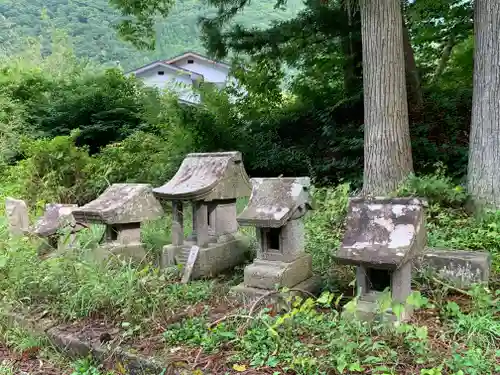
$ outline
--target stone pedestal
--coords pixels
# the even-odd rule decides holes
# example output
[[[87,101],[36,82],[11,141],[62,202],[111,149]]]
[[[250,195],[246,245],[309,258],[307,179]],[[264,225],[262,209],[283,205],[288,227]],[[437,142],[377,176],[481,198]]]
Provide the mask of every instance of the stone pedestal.
[[[192,272],[191,279],[210,278],[230,269],[242,264],[247,260],[250,249],[250,239],[243,235],[237,233],[220,237],[218,242],[209,242],[205,247],[200,248],[197,259]],[[163,247],[162,255],[160,261],[160,265],[162,268],[178,264],[185,265],[187,261],[191,247],[197,243],[193,241],[185,241],[182,246],[175,246],[170,244]]]

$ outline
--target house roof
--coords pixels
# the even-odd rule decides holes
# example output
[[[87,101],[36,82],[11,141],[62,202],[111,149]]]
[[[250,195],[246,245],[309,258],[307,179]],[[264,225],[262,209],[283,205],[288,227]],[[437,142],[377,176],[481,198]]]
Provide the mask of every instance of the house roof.
[[[165,60],[165,63],[170,64],[172,64],[187,57],[193,57],[210,63],[222,66],[230,69],[230,65],[224,62],[220,61],[213,60],[208,57],[192,51],[188,51],[167,60]]]
[[[193,75],[193,74],[199,77],[203,76],[202,75],[193,71],[172,65],[169,64],[162,60],[158,60],[158,61],[153,62],[125,73],[126,75],[134,73],[135,74],[139,74],[149,70],[156,67],[160,66],[164,68],[169,70],[178,72],[185,75]]]

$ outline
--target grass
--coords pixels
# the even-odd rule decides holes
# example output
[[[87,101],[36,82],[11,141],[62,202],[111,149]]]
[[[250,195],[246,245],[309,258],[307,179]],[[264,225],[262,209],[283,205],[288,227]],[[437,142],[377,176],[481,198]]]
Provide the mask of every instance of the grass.
[[[473,375],[498,373],[500,350],[499,296],[496,292],[500,259],[500,215],[492,211],[479,218],[469,216],[465,210],[466,194],[442,176],[411,177],[396,193],[401,196],[428,196],[427,224],[430,246],[490,251],[493,257],[492,291],[479,287],[460,296],[449,294],[454,290],[425,280],[414,288],[422,293],[417,299],[419,308],[411,322],[400,324],[394,331],[381,324],[365,324],[341,318],[339,313],[346,298],[340,294],[352,291],[353,274],[351,268],[335,265],[333,254],[342,241],[346,207],[350,193],[348,184],[314,191],[318,207],[306,219],[307,251],[312,255],[314,272],[324,277],[326,289],[330,291],[318,300],[308,300],[295,304],[286,300],[284,312],[267,308],[248,318],[248,311],[240,311],[210,329],[206,326],[213,319],[207,308],[172,324],[164,324],[163,340],[167,347],[176,346],[185,357],[198,358],[197,366],[210,364],[212,373],[224,373],[218,365],[231,366],[223,371],[263,371],[258,373],[283,374],[287,372],[299,374],[369,374]],[[102,228],[95,226],[80,233],[78,247],[73,251],[42,259],[37,252],[35,243],[28,238],[13,240],[8,238],[4,224],[0,224],[0,296],[3,302],[13,308],[41,310],[60,320],[107,317],[123,327],[139,326],[144,335],[153,322],[166,321],[180,311],[194,305],[210,305],[211,301],[224,295],[237,279],[201,280],[184,285],[179,283],[179,269],[159,270],[146,262],[136,265],[116,259],[97,264],[89,255],[102,233]],[[145,224],[142,238],[153,253],[169,242],[169,215],[161,219]],[[8,345],[25,347],[35,344],[17,339]],[[190,215],[186,214],[186,231],[189,232]],[[244,207],[245,200],[237,203],[239,212]],[[246,233],[253,236],[253,229],[247,228]],[[77,374],[95,374],[90,371]]]

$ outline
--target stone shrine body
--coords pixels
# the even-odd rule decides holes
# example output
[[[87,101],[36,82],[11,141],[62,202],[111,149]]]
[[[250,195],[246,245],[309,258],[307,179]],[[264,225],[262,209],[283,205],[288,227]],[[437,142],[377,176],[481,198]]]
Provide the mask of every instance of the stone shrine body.
[[[195,245],[200,248],[197,259],[193,268],[192,278],[212,277],[225,270],[244,263],[249,247],[249,240],[238,233],[237,213],[236,202],[238,198],[249,196],[251,191],[250,183],[244,168],[240,152],[222,152],[218,153],[193,153],[187,155],[174,177],[166,184],[153,190],[158,199],[172,201],[172,228],[171,244],[164,247],[161,265],[186,264],[191,248]],[[189,202],[192,208],[192,232],[188,237],[184,236],[184,202]]]
[[[341,263],[357,266],[356,273],[357,295],[358,299],[356,303],[356,316],[363,320],[371,320],[377,317],[378,313],[384,313],[391,321],[396,318],[390,311],[378,312],[378,301],[382,296],[384,291],[388,290],[393,301],[404,305],[411,292],[412,268],[413,262],[424,250],[426,242],[425,217],[424,213],[425,201],[414,198],[352,198],[349,204],[346,230],[343,242],[336,255],[337,260]],[[400,318],[404,320],[410,316],[412,308],[406,304],[403,314]]]
[[[124,256],[141,262],[147,254],[141,241],[141,223],[148,220],[153,220],[162,216],[164,212],[160,204],[153,195],[151,186],[147,184],[113,184],[107,189],[95,200],[72,211],[76,221],[92,223],[104,224],[106,228],[97,253],[97,258],[106,258],[111,254]]]
[[[312,199],[309,192],[310,184],[310,179],[306,177],[300,178],[258,178],[252,179],[252,194],[248,204],[238,218],[238,222],[243,225],[256,227],[258,243],[258,251],[257,256],[253,263],[247,266],[244,271],[244,282],[232,289],[233,293],[243,295],[251,298],[260,296],[274,290],[276,286],[300,289],[315,292],[318,286],[318,278],[313,277],[311,255],[305,253],[305,236],[303,219],[308,210],[312,208]]]
[[[44,215],[38,219],[33,228],[33,234],[41,238],[46,238],[50,248],[54,248],[59,250],[63,250],[72,246],[76,238],[76,233],[85,227],[81,224],[76,222],[73,215],[73,211],[79,207],[75,204],[59,204],[51,203],[46,205]],[[64,233],[60,233],[60,230],[69,230],[69,239]]]

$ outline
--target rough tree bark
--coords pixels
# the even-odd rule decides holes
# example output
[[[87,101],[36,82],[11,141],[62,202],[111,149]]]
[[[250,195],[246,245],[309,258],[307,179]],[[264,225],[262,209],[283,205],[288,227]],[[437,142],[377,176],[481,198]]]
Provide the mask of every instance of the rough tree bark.
[[[413,170],[408,119],[407,94],[405,84],[405,64],[403,48],[403,39],[402,20],[400,0],[360,0],[363,52],[364,122],[364,180],[363,193],[373,195],[384,195],[394,190],[400,182],[406,178]]]
[[[477,205],[490,205],[500,209],[500,47],[499,43],[500,29],[500,0],[475,0],[474,24],[475,44],[474,59],[473,96],[472,118],[471,124],[467,183],[469,192]]]

